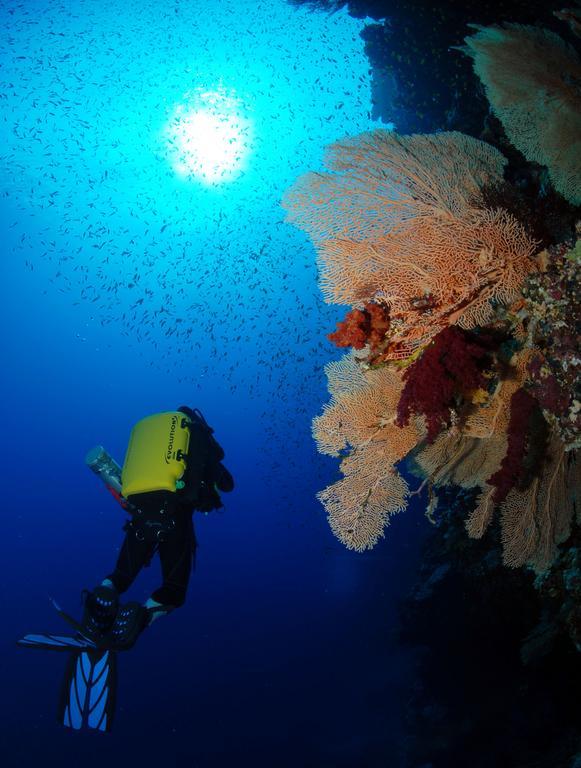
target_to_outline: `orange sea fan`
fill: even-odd
[[[332,400],[324,406],[324,413],[313,420],[313,434],[320,452],[337,456],[347,448],[360,452],[372,442],[383,446],[383,461],[392,464],[403,458],[423,435],[414,422],[407,429],[395,426],[396,411],[403,387],[402,373],[391,367],[363,371],[352,352],[340,360],[330,364],[326,368]]]
[[[403,136],[384,130],[377,130],[345,139],[327,147],[324,163],[335,173],[308,173],[299,178],[283,198],[282,205],[287,211],[287,220],[308,233],[317,248],[325,241],[342,239],[355,243],[375,240],[404,227],[407,221],[437,216],[456,217],[479,203],[482,189],[502,182],[506,160],[500,152],[486,143],[457,132],[445,132],[436,134]]]
[[[545,572],[556,558],[558,545],[568,538],[575,508],[579,505],[580,469],[575,453],[565,451],[562,441],[553,433],[549,443],[546,458],[540,475],[524,490],[513,489],[501,506],[501,516],[503,551],[503,559],[506,565],[516,568],[528,563],[537,573]]]
[[[326,367],[332,399],[326,406],[322,415],[313,420],[313,433],[320,452],[340,456],[342,451],[347,451],[341,462],[342,479],[321,491],[317,496],[327,511],[331,527],[340,540],[350,548],[360,551],[373,546],[382,535],[390,515],[405,508],[408,491],[407,484],[395,469],[394,464],[405,456],[426,433],[420,419],[413,420],[408,427],[400,428],[395,425],[396,409],[403,385],[400,371],[386,367],[374,370],[363,370],[352,353]]]
[[[437,215],[457,216],[470,207],[477,205],[483,188],[501,183],[506,159],[499,151],[486,143],[458,132],[403,136],[384,130],[373,131],[346,138],[327,147],[323,163],[334,173],[308,173],[297,180],[283,198],[282,205],[288,211],[287,220],[307,232],[316,246],[324,240],[343,238],[355,242],[375,239],[397,230],[409,220]]]
[[[502,123],[510,140],[529,160],[546,166],[555,188],[574,205],[581,204],[581,93],[579,87],[581,80],[581,61],[573,47],[566,43],[555,33],[538,27],[507,23],[501,26],[484,27],[473,25],[477,32],[464,40],[466,45],[459,49],[473,58],[475,71],[485,87],[487,97],[495,113]]]
[[[356,453],[344,460],[342,467],[345,477],[318,493],[317,497],[323,504],[327,512],[330,526],[337,538],[350,549],[361,551],[373,548],[378,540],[382,537],[392,515],[406,508],[409,490],[407,483],[396,470],[383,460],[381,445],[373,444],[363,453]]]
[[[327,162],[336,174],[306,174],[283,200],[290,220],[309,232],[318,251],[322,290],[325,301],[360,306],[370,300],[390,307],[389,347],[382,360],[406,358],[444,327],[455,322],[468,329],[487,322],[492,318],[492,302],[512,303],[525,277],[537,267],[532,257],[536,245],[519,222],[507,211],[485,209],[481,192],[483,186],[500,183],[505,160],[497,149],[459,133],[401,137],[385,131],[375,131],[332,145]]]
[[[580,473],[576,455],[571,452],[565,452],[563,444],[554,432],[549,441],[547,452],[540,474],[524,489],[513,488],[499,507],[501,519],[501,536],[503,548],[503,562],[510,567],[531,566],[538,574],[549,568],[557,554],[557,546],[568,538],[575,508],[579,506]],[[491,518],[495,507],[493,500],[494,488],[487,486],[478,499],[471,527]]]

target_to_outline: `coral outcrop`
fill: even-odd
[[[326,366],[332,398],[312,427],[320,451],[340,457],[342,478],[319,493],[334,532],[347,547],[360,551],[374,546],[394,513],[405,509],[411,496],[428,489],[427,517],[437,519],[439,498],[452,485],[473,493],[474,500],[464,520],[469,536],[479,538],[497,524],[505,566],[529,566],[538,574],[548,573],[579,514],[579,341],[581,337],[576,210],[563,202],[563,210],[542,204],[551,217],[544,227],[535,217],[536,200],[525,194],[547,195],[539,184],[523,184],[527,168],[504,177],[508,160],[495,146],[457,132],[403,136],[378,129],[337,142],[326,150],[326,171],[303,175],[282,200],[290,221],[309,233],[318,255],[322,293],[328,302],[350,305],[349,313],[330,338],[337,346],[353,348],[344,359]],[[509,139],[530,160],[547,165],[555,187],[572,203],[581,202],[579,62],[574,51],[552,32],[507,23],[501,27],[481,28],[465,42]],[[422,482],[412,491],[409,471]]]

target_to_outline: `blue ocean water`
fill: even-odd
[[[316,453],[310,424],[328,398],[323,366],[340,355],[324,338],[345,310],[325,305],[318,290],[315,252],[304,234],[285,223],[280,199],[299,174],[321,167],[325,145],[374,126],[369,65],[360,34],[367,22],[340,11],[329,16],[280,1],[18,1],[1,3],[1,226],[2,476],[3,495],[0,750],[1,766],[119,766],[129,764],[200,767],[396,766],[404,750],[400,715],[414,682],[413,659],[397,642],[397,605],[411,584],[425,522],[418,507],[393,520],[389,538],[367,555],[347,551],[333,537],[314,494],[339,476],[336,463]],[[124,514],[83,463],[86,450],[101,442],[121,463],[131,428],[141,417],[185,404],[201,408],[224,448],[237,487],[222,511],[194,518],[200,547],[186,605],[147,630],[130,653],[120,655],[117,717],[112,734],[65,731],[54,719],[64,660],[62,655],[16,648],[15,641],[27,631],[66,631],[48,596],[80,616],[80,592],[97,584],[113,567],[123,536]],[[144,601],[160,581],[156,561],[134,584],[128,597]]]

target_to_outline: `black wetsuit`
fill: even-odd
[[[157,550],[161,564],[163,583],[151,596],[156,602],[176,608],[184,603],[192,567],[192,562],[196,546],[196,541],[192,517],[192,508],[183,507],[175,493],[164,491],[156,491],[145,494],[135,495],[130,500],[136,509],[126,527],[126,535],[113,573],[108,576],[120,594],[129,588],[143,567],[149,563]]]
[[[193,510],[207,511],[223,506],[217,488],[224,491],[232,491],[234,484],[231,475],[221,463],[225,453],[213,437],[211,428],[189,408],[182,406],[179,410],[192,419],[186,471],[184,475],[185,489],[177,492],[157,491],[132,495],[128,499],[131,518],[125,526],[126,534],[114,572],[108,576],[119,593],[126,592],[142,568],[149,563],[157,550],[161,563],[163,583],[151,596],[155,601],[169,607],[177,607],[184,604],[196,548],[196,540],[192,518]]]

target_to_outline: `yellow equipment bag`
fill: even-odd
[[[133,427],[130,438],[122,470],[122,495],[126,498],[134,494],[160,490],[175,492],[177,482],[184,473],[186,465],[185,459],[188,451],[190,435],[188,427],[189,421],[182,412],[165,412],[144,418]]]

